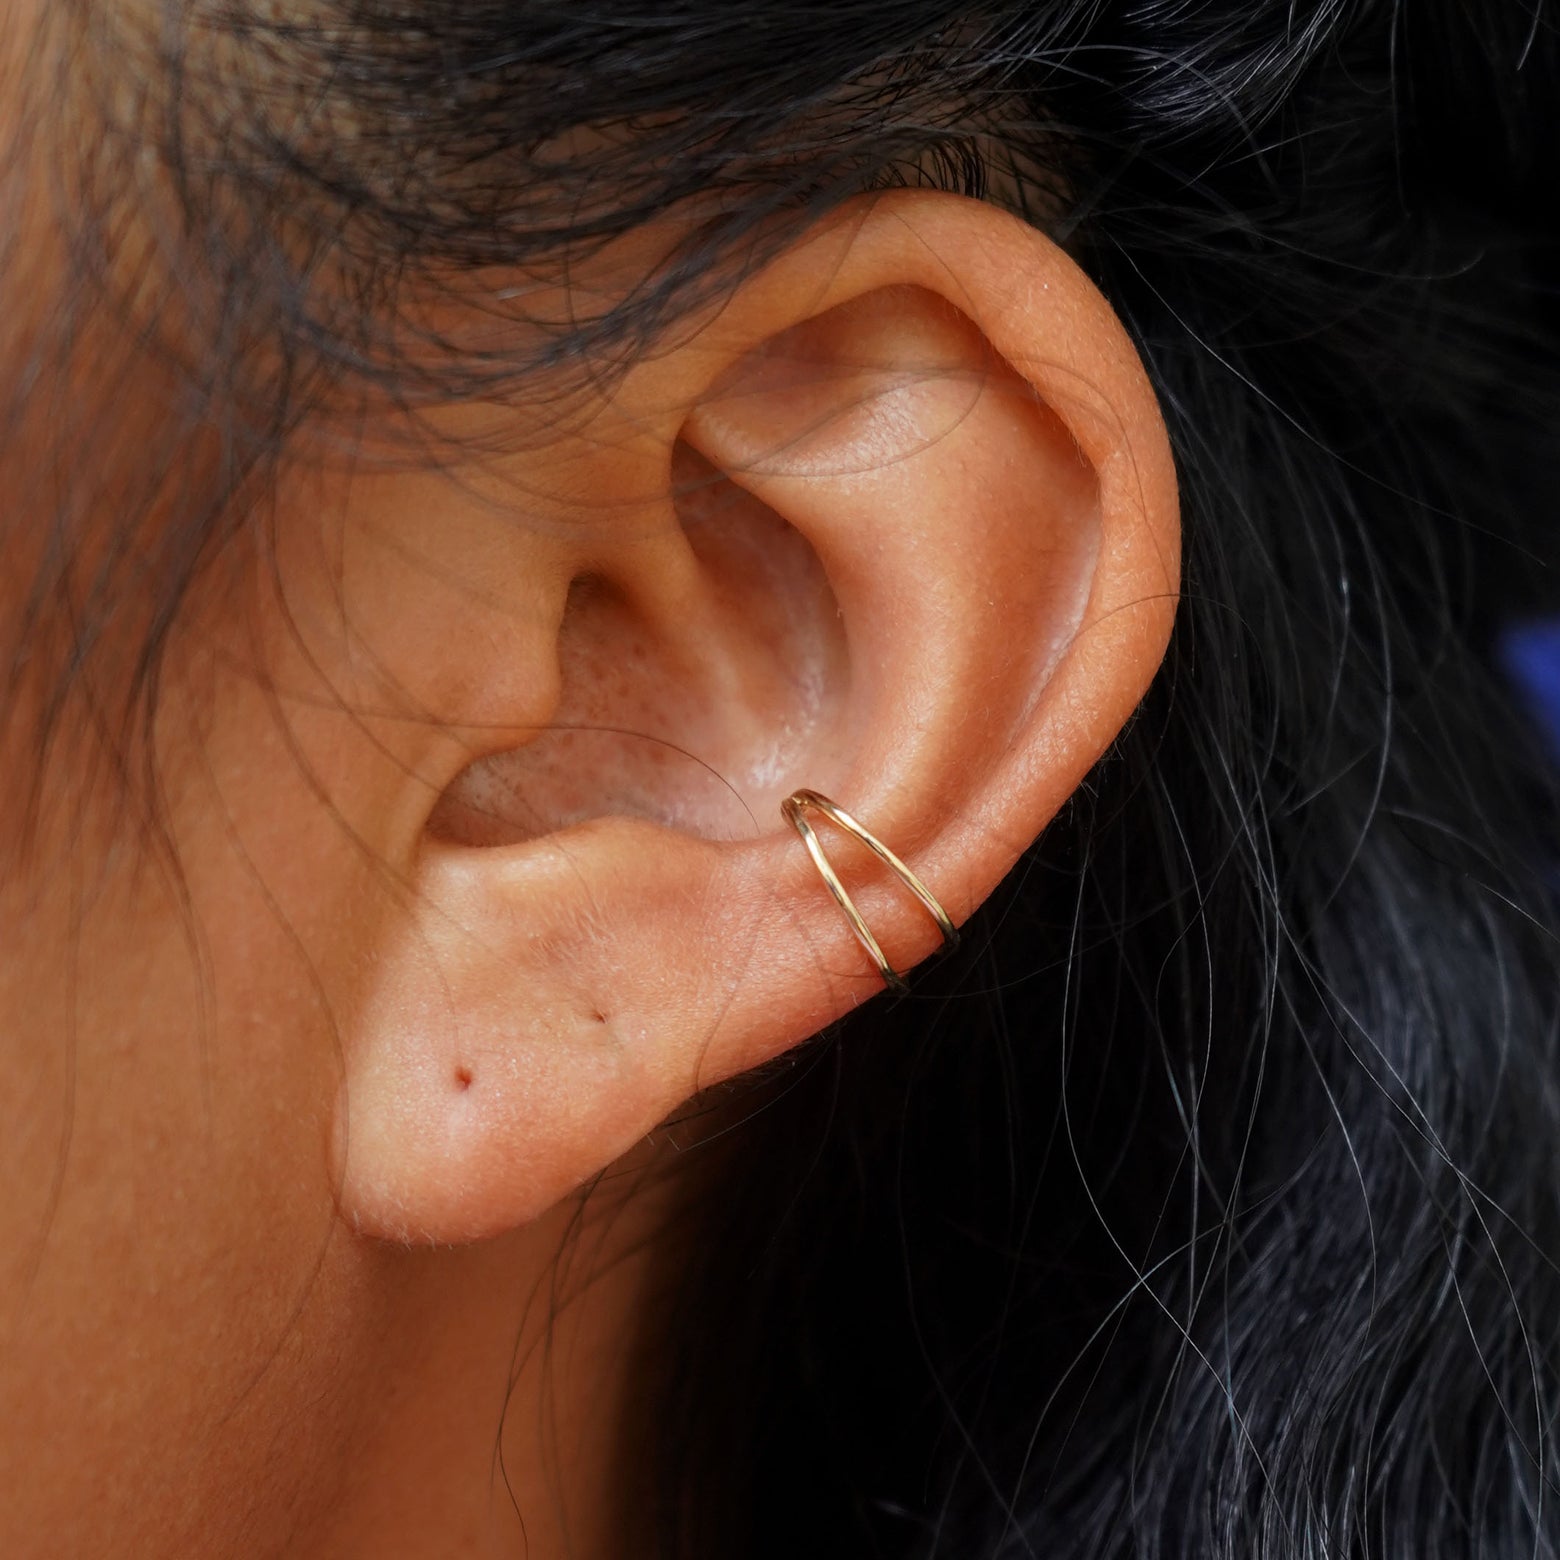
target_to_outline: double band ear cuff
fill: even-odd
[[[847,921],[858,942],[873,961],[888,988],[900,993],[908,990],[905,978],[890,965],[882,948],[865,921],[828,858],[806,813],[817,812],[862,843],[890,868],[932,916],[942,934],[945,949],[957,945],[958,931],[942,906],[912,870],[893,851],[836,803],[816,791],[801,789],[781,803],[782,814],[797,831],[811,859]]]

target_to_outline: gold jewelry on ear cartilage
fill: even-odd
[[[877,967],[887,987],[900,993],[908,989],[904,977],[890,965],[881,947],[830,862],[806,814],[814,810],[866,846],[895,873],[932,916],[942,934],[945,947],[955,946],[959,933],[940,903],[913,871],[898,856],[851,815],[828,798],[815,791],[802,788],[781,803],[782,814],[797,831],[811,859],[861,945]]]

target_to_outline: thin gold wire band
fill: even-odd
[[[931,915],[942,934],[945,948],[950,948],[958,942],[958,930],[940,903],[920,879],[888,846],[864,827],[858,820],[820,792],[801,788],[780,804],[783,815],[798,833],[812,861],[846,919],[857,940],[874,963],[888,988],[901,993],[908,989],[905,978],[893,968],[830,861],[806,813],[816,811],[868,848],[894,872]]]

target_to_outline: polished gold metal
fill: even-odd
[[[893,968],[828,858],[806,812],[817,812],[866,846],[893,871],[933,917],[943,937],[945,948],[956,945],[959,933],[947,913],[923,882],[894,852],[850,814],[819,792],[802,788],[781,803],[782,814],[797,831],[812,860],[863,949],[874,962],[888,988],[900,992],[908,989],[904,977]]]

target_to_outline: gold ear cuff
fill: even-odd
[[[828,798],[813,790],[798,790],[780,804],[784,817],[797,831],[811,859],[850,926],[856,938],[876,966],[888,988],[901,993],[908,989],[904,977],[890,965],[881,947],[830,862],[806,813],[817,812],[866,846],[893,871],[932,916],[942,934],[945,948],[956,945],[959,933],[943,907],[911,869],[894,852],[853,817]]]

